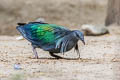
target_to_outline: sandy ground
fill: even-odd
[[[100,36],[95,36],[97,37],[89,36],[85,37],[86,44],[85,46],[80,42],[79,41],[79,46],[81,53],[81,58],[83,59],[78,60],[74,59],[78,57],[76,53],[72,50],[66,53],[65,55],[59,54],[57,54],[66,58],[71,58],[71,60],[60,59],[60,60],[53,59],[48,53],[40,49],[37,49],[40,58],[43,58],[41,59],[32,59],[33,55],[31,47],[29,42],[25,40],[17,41],[15,38],[18,36],[0,36],[0,80],[17,80],[19,79],[15,79],[11,78],[17,75],[21,76],[23,78],[19,80],[23,80],[120,80],[120,62],[120,53],[119,49],[120,50],[118,46],[120,46],[120,35],[114,34],[106,34],[108,35]],[[18,63],[20,63],[21,70],[15,70],[13,65]]]

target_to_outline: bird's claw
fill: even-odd
[[[39,57],[30,57],[28,58],[35,59],[39,59]]]
[[[39,59],[39,57],[37,56],[35,56],[34,59]]]
[[[81,60],[82,58],[80,56],[76,59]]]

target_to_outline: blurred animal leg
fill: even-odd
[[[78,55],[79,55],[79,59],[80,57],[80,53],[78,48],[78,44],[76,44],[75,49],[76,50]]]
[[[35,59],[38,59],[39,58],[35,47],[33,46],[32,45],[32,49],[35,56]]]
[[[50,52],[49,53],[51,56],[56,58],[57,59],[61,59],[63,58],[59,56],[54,54],[55,53]]]

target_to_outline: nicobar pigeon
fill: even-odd
[[[84,40],[84,36],[83,33],[78,30],[70,30],[62,26],[61,26],[54,24],[50,24],[42,22],[30,22],[28,23],[18,23],[18,26],[16,28],[22,35],[22,36],[30,42],[32,46],[34,55],[35,55],[35,58],[38,58],[38,54],[37,53],[36,48],[40,48],[44,50],[44,51],[48,51],[50,54],[52,56],[58,59],[63,58],[59,56],[54,53],[63,53],[68,51],[72,49],[73,48],[75,48],[76,52],[80,55],[78,47],[78,41],[80,40],[85,44]]]

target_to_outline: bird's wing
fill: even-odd
[[[42,23],[36,22],[30,22],[30,23],[23,25],[18,26],[17,28],[18,30],[23,36],[24,37],[33,44],[38,45],[39,45],[40,47],[45,45],[48,44],[46,45],[55,44],[56,41],[67,34],[68,34],[68,33],[70,30],[64,27],[53,24]]]

